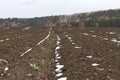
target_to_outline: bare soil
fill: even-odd
[[[69,27],[70,28],[62,27],[53,27],[51,31],[49,27],[43,27],[39,28],[35,27],[27,30],[23,30],[23,28],[12,28],[7,30],[3,29],[0,29],[0,80],[57,80],[55,69],[56,69],[55,56],[55,51],[57,38],[57,34],[60,38],[60,42],[61,47],[59,51],[60,56],[61,56],[60,60],[60,64],[65,65],[62,69],[63,76],[67,76],[67,80],[120,80],[120,76],[119,78],[120,72],[120,42],[119,44],[120,38],[120,29],[118,28],[84,28],[84,29]],[[30,65],[31,64],[35,64],[38,68],[37,70],[33,70]],[[25,55],[21,57],[20,55],[26,52],[26,51],[31,48],[32,48],[32,50],[27,52]],[[115,39],[119,41],[118,42],[114,42],[111,40]],[[48,35],[50,30],[50,36],[46,39],[45,39]],[[40,45],[36,45],[43,40],[44,40]]]

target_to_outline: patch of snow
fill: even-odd
[[[74,45],[75,45],[75,43],[71,43]]]
[[[58,78],[57,80],[67,80],[67,77],[60,77],[62,78]]]
[[[3,76],[5,75],[3,74],[2,72],[0,75]]]
[[[4,59],[0,59],[0,62],[3,62],[8,64],[8,61]]]
[[[72,42],[73,42],[73,40],[69,40]]]
[[[68,35],[64,35],[67,37],[68,37]]]
[[[31,28],[32,27],[27,27],[22,30],[27,30]]]
[[[41,41],[36,44],[39,45],[45,41],[45,40],[49,38],[51,32],[49,31],[48,35],[42,40]]]
[[[87,36],[88,34],[89,33],[84,33],[82,34]]]
[[[56,57],[59,57],[59,54],[56,54]]]
[[[64,66],[65,65],[56,64],[56,70],[55,71],[57,72],[61,70]]]
[[[109,76],[106,77],[110,80],[116,80],[114,79],[113,79]]]
[[[73,38],[69,37],[67,38],[70,40]]]
[[[112,39],[111,41],[113,42],[117,42],[117,39]]]
[[[94,57],[92,56],[85,56],[90,59]]]
[[[58,73],[61,73],[62,71],[63,70],[59,70]]]
[[[93,32],[95,31],[91,31],[89,32]]]
[[[109,32],[106,32],[106,34],[109,34]]]
[[[61,63],[57,62],[56,65],[59,65]]]
[[[116,39],[112,39],[111,41],[116,43],[120,43],[120,41],[119,41]]]
[[[95,67],[99,66],[101,64],[93,63],[92,66]]]
[[[58,62],[58,59],[56,59],[55,62]]]
[[[55,59],[56,67],[55,72],[57,73],[56,76],[58,79],[56,80],[67,80],[67,77],[63,78],[65,77],[58,78],[61,76],[63,76],[62,69],[64,66],[65,65],[61,65],[59,62],[60,57],[61,58],[59,51],[60,47],[61,48],[60,42],[60,38],[57,34],[57,42],[56,43],[57,45],[55,49],[55,55],[56,55]]]
[[[29,48],[29,49],[25,51],[25,52],[20,55],[22,57],[23,56],[32,50],[32,48]]]
[[[3,42],[5,40],[0,40],[0,42]]]
[[[108,40],[108,38],[103,38],[104,40]]]
[[[62,57],[59,57],[61,56],[57,57],[59,59]]]
[[[57,45],[61,44],[60,43],[60,41],[57,41]]]
[[[5,67],[4,71],[8,71],[10,69],[7,67]]]
[[[116,34],[113,32],[109,32],[109,34]]]
[[[89,78],[85,79],[88,80],[89,80]]]
[[[57,45],[56,50],[58,50],[62,47],[58,46]]]
[[[6,38],[7,42],[9,39],[10,38]]]
[[[83,47],[75,46],[76,49],[81,49]]]
[[[103,68],[96,68],[97,70],[102,71],[105,69]]]
[[[59,77],[63,75],[63,73],[60,73],[56,74],[56,77]]]
[[[120,44],[117,44],[117,46],[120,46]]]
[[[92,35],[92,37],[98,37],[96,35]]]

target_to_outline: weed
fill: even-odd
[[[34,71],[39,69],[39,67],[35,64],[29,63],[31,64],[29,64],[32,70],[34,70]]]

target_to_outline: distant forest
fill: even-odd
[[[39,27],[48,26],[46,27],[53,26],[57,26],[72,27],[120,27],[120,9],[116,9],[112,10],[111,9],[109,10],[100,11],[92,12],[80,13],[71,15],[67,15],[53,16],[42,17],[30,18],[12,18],[4,19],[0,19],[0,27],[8,28],[13,27]]]

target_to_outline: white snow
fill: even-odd
[[[25,52],[20,55],[22,57],[23,56],[32,50],[32,48],[29,48],[29,49],[25,51]]]
[[[57,41],[57,45],[61,44],[60,43],[60,41]]]
[[[120,43],[120,41],[119,41],[116,39],[112,39],[111,41],[116,43]]]
[[[3,42],[5,40],[0,40],[0,42]]]
[[[58,59],[56,59],[55,62],[58,62]]]
[[[74,45],[75,45],[75,43],[71,43]]]
[[[75,46],[76,49],[81,49],[83,47]]]
[[[113,32],[109,32],[109,34],[116,34]]]
[[[112,39],[111,41],[113,42],[117,42],[117,39]]]
[[[9,39],[10,38],[6,38],[7,42]]]
[[[59,77],[63,75],[63,73],[60,73],[56,74],[56,77]]]
[[[89,33],[84,33],[82,34],[87,36],[88,34]]]
[[[5,74],[1,73],[0,75],[3,76]]]
[[[56,43],[57,45],[55,49],[55,53],[56,57],[55,56],[56,67],[55,72],[57,73],[56,76],[58,79],[56,80],[67,80],[67,77],[63,77],[60,76],[63,76],[62,69],[62,68],[65,66],[59,63],[59,59],[61,58],[59,51],[61,48],[60,42],[61,44],[60,40],[61,40],[59,36],[57,34],[57,42]],[[69,39],[71,39],[70,36]],[[60,78],[58,77],[62,77],[61,78]]]
[[[59,57],[59,54],[56,54],[56,57]]]
[[[41,41],[36,44],[39,45],[45,41],[45,40],[49,38],[51,32],[49,31],[48,35],[42,40]]]
[[[60,77],[62,78],[58,78],[57,80],[67,80],[67,77]]]
[[[85,56],[90,59],[94,56]]]
[[[68,35],[64,35],[67,37],[68,37]]]
[[[42,40],[41,41],[36,44],[39,45],[45,41],[45,40],[49,38],[52,28],[50,28],[48,35]],[[29,49],[25,51],[25,52],[20,55],[22,57],[23,56],[32,50],[34,48],[29,48]]]
[[[62,47],[58,46],[57,45],[56,50],[58,50]]]
[[[99,66],[101,64],[93,63],[92,66],[95,67]]]
[[[117,46],[120,46],[120,44],[117,44]]]
[[[67,38],[70,40],[73,38],[69,37]]]
[[[7,67],[5,67],[4,71],[8,71],[10,69]]]
[[[57,57],[59,59],[62,57],[59,57],[61,56]]]
[[[107,35],[109,32],[106,32]]]
[[[108,40],[108,38],[103,38],[104,40]]]
[[[65,66],[63,65],[58,64],[59,62],[59,61],[58,59],[58,63],[56,63],[56,67],[55,71],[58,72]]]
[[[92,37],[98,37],[96,35],[92,35]]]
[[[27,30],[31,28],[32,27],[27,27],[22,30]]]
[[[72,38],[67,35],[65,35],[70,41],[71,43],[73,41]]]
[[[8,61],[4,59],[0,59],[0,62],[3,62],[8,64]]]
[[[56,65],[57,68],[60,69],[64,67],[64,65]]]
[[[72,42],[73,42],[73,40],[69,40]]]
[[[89,32],[93,32],[95,31],[91,31]]]

